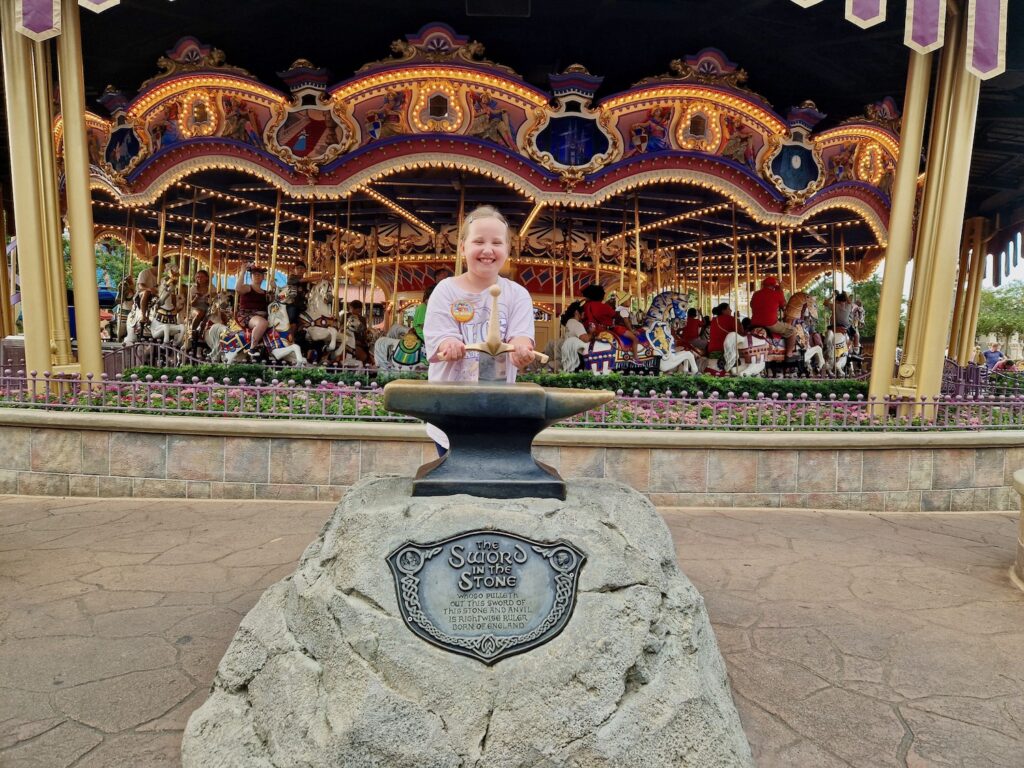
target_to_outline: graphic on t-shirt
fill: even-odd
[[[460,300],[452,303],[450,311],[453,318],[458,322],[464,324],[473,319],[475,312],[473,305],[469,301]]]

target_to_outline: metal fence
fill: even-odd
[[[1007,430],[1024,428],[1024,396],[946,397],[919,400],[808,396],[750,396],[744,393],[619,393],[611,402],[560,423],[572,427],[623,429],[773,431],[884,431]],[[380,422],[416,422],[413,418],[390,412],[383,408],[382,389],[372,382],[369,386],[323,383],[316,385],[299,380],[239,381],[192,380],[145,377],[85,379],[75,376],[31,376],[7,370],[0,377],[0,406],[65,411],[282,419]]]

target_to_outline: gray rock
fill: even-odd
[[[184,767],[273,766],[465,768],[750,766],[752,759],[730,693],[726,674],[701,596],[677,567],[669,530],[645,497],[620,484],[599,480],[570,483],[567,500],[490,500],[467,496],[411,498],[408,478],[369,477],[352,488],[304,555],[294,575],[270,588],[244,619],[217,672],[210,698],[190,718],[182,744]],[[544,541],[565,538],[587,553],[575,611],[564,631],[551,642],[491,666],[440,649],[419,639],[403,624],[386,556],[407,540],[427,543],[478,528],[495,528]]]

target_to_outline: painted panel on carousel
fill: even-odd
[[[823,186],[825,178],[824,169],[819,150],[808,138],[811,129],[826,116],[817,110],[813,102],[806,101],[799,107],[791,109],[788,118],[790,129],[790,138],[771,137],[769,150],[764,161],[764,175],[793,203],[801,203]]]
[[[376,141],[411,132],[407,114],[411,97],[411,89],[395,88],[388,90],[379,96],[366,100],[356,107],[354,117],[362,128],[362,144],[365,145]]]
[[[620,133],[627,138],[625,157],[654,153],[674,149],[671,127],[674,116],[673,108],[666,105],[658,105],[639,113],[635,113],[620,120],[617,127]]]
[[[278,109],[264,131],[264,139],[269,150],[304,174],[314,176],[319,166],[329,162],[347,150],[353,142],[353,132],[336,111],[326,92],[329,76],[327,69],[314,67],[308,60],[299,59],[286,71],[277,73],[288,86],[292,95],[292,102]]]
[[[897,106],[891,96],[881,101],[866,106],[864,115],[846,120],[841,125],[823,132],[815,137],[815,144],[819,148],[826,172],[825,186],[858,181],[873,185],[886,195],[891,195],[898,153],[901,115]]]
[[[123,94],[108,86],[98,101],[112,113],[113,125],[109,137],[102,151],[102,160],[106,170],[116,178],[122,178],[130,173],[148,153],[148,147],[146,141],[137,129],[135,124],[128,117],[125,111],[128,102]]]
[[[574,64],[567,68],[564,73],[551,75],[550,80],[557,105],[554,110],[546,108],[537,109],[523,141],[528,153],[549,170],[565,172],[571,171],[574,176],[582,177],[608,164],[619,151],[620,143],[615,134],[609,129],[601,112],[590,107],[593,97],[604,78],[591,75],[582,65]]]
[[[210,45],[201,43],[198,39],[192,36],[186,36],[179,39],[175,46],[158,59],[157,64],[162,71],[142,84],[140,94],[159,82],[185,74],[214,71],[218,73],[231,75],[257,82],[255,77],[243,68],[226,65],[224,52]]]
[[[467,96],[471,114],[471,119],[466,133],[470,136],[491,141],[513,152],[519,152],[515,136],[526,119],[526,112],[522,108],[501,100],[494,94],[482,90],[468,89]]]

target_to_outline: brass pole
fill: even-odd
[[[133,211],[129,207],[128,211],[126,225],[126,255],[127,267],[122,279],[126,276],[132,277],[134,282],[134,277],[133,273],[134,265],[134,230]]]
[[[61,0],[62,32],[57,39],[57,50],[63,126],[64,164],[67,213],[70,235],[70,250],[76,322],[77,349],[80,372],[83,376],[91,374],[98,379],[103,370],[99,322],[89,322],[89,318],[99,318],[98,290],[95,278],[95,244],[89,180],[90,174],[86,134],[84,85],[79,8],[76,0]]]
[[[910,57],[902,122],[900,147],[893,188],[889,230],[878,310],[869,388],[869,396],[881,399],[889,395],[898,340],[900,315],[905,271],[914,240],[914,228],[913,224],[918,170],[922,147],[931,73],[932,54],[920,54],[911,52]]]
[[[211,203],[211,224],[209,248],[208,258],[208,262],[211,284],[212,285],[215,274],[215,268],[214,264],[215,260],[216,217],[215,203]]]
[[[16,31],[15,2],[0,2],[0,34],[2,38],[3,67],[11,169],[17,251],[15,266],[20,268],[23,324],[25,337],[26,371],[35,371],[41,374],[51,369],[51,358],[44,264],[45,263],[40,183],[36,170],[37,161],[36,150],[31,42]]]
[[[161,211],[159,218],[159,228],[157,248],[157,277],[158,281],[161,279],[163,267],[167,218],[166,210],[167,202],[165,192],[162,199]]]
[[[36,123],[37,173],[39,177],[42,209],[42,233],[46,244],[44,265],[47,275],[47,291],[52,344],[57,366],[65,366],[72,363],[62,232],[59,214],[59,194],[57,182],[56,162],[52,132],[53,118],[52,82],[49,41],[31,43],[35,69],[34,86]]]
[[[598,215],[596,227],[596,234],[595,251],[593,259],[594,277],[594,282],[599,284],[600,280],[601,257],[602,235],[602,224],[600,216],[600,211],[598,208]]]
[[[788,236],[788,243],[789,247],[788,252],[789,279],[790,291],[790,295],[796,293],[797,289],[797,285],[795,269],[795,259],[793,245],[793,234],[791,229]]]
[[[373,314],[373,307],[375,298],[376,284],[376,272],[379,255],[379,241],[378,248],[374,249],[371,265],[371,272],[369,286],[369,297],[367,301],[364,293],[364,312],[366,312],[365,318],[369,326],[372,326]],[[397,239],[400,243],[401,237],[402,224],[399,220],[397,232]]]
[[[191,219],[189,229],[189,238],[188,253],[187,258],[185,254],[184,243],[179,249],[178,260],[179,270],[178,285],[179,289],[186,275],[191,275],[191,264],[194,254],[194,249],[195,229],[197,214],[198,192],[198,188],[193,186],[194,191],[193,195]],[[189,262],[186,266],[186,258]]]
[[[781,287],[782,281],[782,249],[781,228],[781,224],[776,224],[776,250],[777,272],[777,277]],[[792,232],[790,229],[790,241],[792,236]]]
[[[622,231],[621,240],[622,244],[620,252],[619,265],[619,286],[618,290],[620,294],[624,292],[624,276],[626,253],[629,247],[628,239],[626,238],[627,224],[627,215],[624,201],[622,213]]]
[[[567,251],[568,269],[568,291],[570,300],[575,300],[574,281],[574,271],[572,247],[572,243],[573,223],[570,217],[568,223]],[[564,314],[566,307],[565,299],[563,295],[563,305],[562,310]]]
[[[339,310],[339,274],[340,256],[342,241],[342,235],[339,233],[335,241],[334,263],[335,267],[333,287],[332,316],[337,317]],[[347,201],[346,233],[351,231],[351,223],[352,195],[350,194]],[[346,299],[347,297],[347,268],[346,270]],[[336,224],[339,217],[340,219],[340,211],[336,215]],[[346,267],[348,260],[348,252],[346,249]],[[309,262],[307,258],[307,270],[309,267]]]
[[[697,294],[699,311],[702,316],[704,315],[704,308],[705,304],[704,299],[703,266],[702,234],[699,229],[698,234],[697,278]]]
[[[634,239],[636,270],[636,282],[635,280],[636,289],[635,294],[639,303],[641,294],[641,248],[639,230],[639,195],[638,191],[634,195]]]
[[[386,317],[385,324],[385,329],[388,329],[397,322],[398,312],[398,289],[402,244],[401,237],[399,241],[396,251],[394,266],[394,277],[392,287],[390,314],[390,323]]]
[[[278,189],[276,198],[274,224],[273,226],[270,262],[269,280],[268,289],[272,286],[274,287],[273,293],[276,294],[276,267],[279,243],[282,197],[282,192]],[[311,202],[310,219],[310,225],[312,228],[313,218],[313,205]]]
[[[751,281],[751,248],[748,241],[746,251],[745,273],[746,291],[745,289],[746,308],[747,306],[746,312],[748,316],[750,313]]]
[[[840,291],[845,293],[846,287],[845,258],[846,249],[845,248],[845,233],[840,226],[840,249],[839,253],[840,263],[839,269],[840,273]]]
[[[461,247],[465,214],[465,188],[464,184],[460,184],[460,190],[458,212],[458,227],[456,235],[455,273],[455,277],[461,274],[463,270],[463,260]]]

